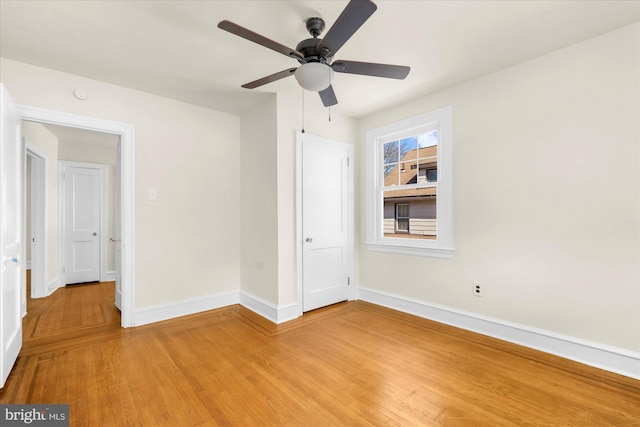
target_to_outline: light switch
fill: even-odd
[[[156,201],[157,199],[157,190],[154,188],[150,188],[148,191],[148,200],[151,201]]]

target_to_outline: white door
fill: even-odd
[[[302,268],[303,312],[347,300],[349,295],[350,273],[353,255],[352,244],[352,185],[353,169],[349,163],[352,156],[352,145],[330,141],[302,133]]]
[[[99,165],[93,166],[78,166],[64,162],[63,166],[64,188],[64,230],[65,252],[64,262],[65,284],[100,281],[100,248],[101,192],[102,170]]]
[[[0,387],[3,387],[16,360],[22,344],[22,320],[20,304],[23,274],[20,263],[22,252],[22,196],[23,188],[22,175],[23,156],[20,135],[20,119],[14,108],[5,86],[0,83],[0,121],[1,125],[0,158],[0,220],[1,224],[0,245],[0,301],[1,306],[0,341]]]

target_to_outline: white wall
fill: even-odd
[[[240,158],[240,117],[207,109],[138,91],[9,60],[0,59],[0,74],[15,103],[133,124],[135,128],[136,148],[135,176],[136,246],[136,308],[145,307],[240,290],[240,217],[236,214],[240,209],[240,179],[237,174]],[[88,98],[83,102],[73,97],[73,90],[78,88],[87,92]],[[158,201],[147,201],[148,188],[157,188]]]
[[[46,164],[47,171],[46,182],[46,194],[47,214],[46,218],[47,248],[47,259],[46,274],[47,285],[58,282],[58,258],[57,256],[58,246],[58,149],[59,143],[57,137],[41,124],[27,121],[22,121],[22,136],[28,140],[41,154],[47,157]]]
[[[111,166],[115,166],[116,162],[117,143],[107,144],[87,143],[76,141],[68,141],[60,138],[59,143],[59,159],[62,160],[83,162],[103,164]]]
[[[242,225],[241,229],[242,279],[241,287],[244,294],[241,301],[272,320],[279,321],[295,316],[298,301],[296,275],[296,132],[302,129],[302,106],[300,100],[274,95],[271,99],[256,106],[242,115],[241,171],[242,175]],[[357,128],[354,120],[335,114],[332,121],[328,121],[328,110],[322,107],[318,98],[316,102],[309,100],[305,107],[307,132],[341,141],[353,143]],[[308,93],[304,95],[309,98],[317,95]]]
[[[640,351],[640,203],[639,194],[640,40],[638,23],[541,57],[451,88],[361,120],[359,158],[364,159],[364,132],[373,128],[448,105],[454,106],[454,216],[455,254],[452,260],[378,253],[366,250],[364,166],[361,161],[358,174],[360,266],[359,286],[408,298],[632,351]],[[482,299],[471,295],[473,280],[484,282],[485,295]]]
[[[298,99],[273,98],[238,117],[137,91],[1,58],[0,69],[3,80],[16,103],[134,124],[136,130],[136,308],[143,308],[232,291],[243,290],[275,306],[294,304],[297,300],[296,283],[295,152],[296,131],[301,129],[302,110]],[[335,114],[328,120],[329,111],[318,100],[306,102],[306,132],[344,142],[354,143],[357,128],[354,120]],[[77,87],[89,93],[86,101],[79,101],[72,96]],[[157,188],[158,202],[147,201],[148,188]]]
[[[241,150],[242,190],[242,290],[265,301],[278,310],[294,305],[298,302],[296,272],[296,132],[302,129],[302,107],[300,99],[275,96],[271,99],[242,114],[242,146]],[[307,93],[305,107],[305,132],[344,142],[354,143],[357,129],[355,120],[334,113],[330,123],[328,119],[329,110],[322,106],[316,94]]]
[[[277,144],[276,98],[275,94],[271,99],[253,108],[242,115],[242,135],[238,167],[241,175],[241,242],[242,290],[274,304],[278,302],[278,234],[277,177],[276,164]]]

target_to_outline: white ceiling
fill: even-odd
[[[241,89],[240,85],[299,64],[294,60],[218,29],[217,22],[227,19],[292,48],[301,40],[308,37],[304,20],[312,15],[325,18],[329,29],[348,1],[0,1],[0,56],[145,91],[215,109],[238,114],[271,91],[298,97],[301,90],[292,77],[253,90]],[[334,58],[411,66],[411,74],[403,81],[337,73],[333,85],[340,103],[332,110],[355,118],[553,51],[640,20],[640,1],[418,1],[377,0],[378,10],[344,46]],[[307,95],[307,102],[320,102],[318,95]]]

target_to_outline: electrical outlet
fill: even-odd
[[[478,282],[474,282],[473,285],[472,291],[473,295],[479,297],[483,297],[484,295],[484,286],[482,283]]]

